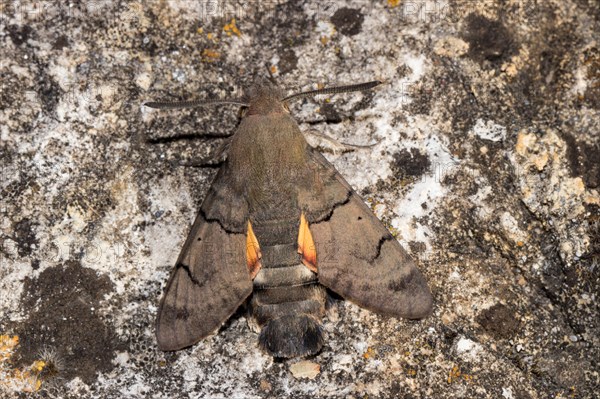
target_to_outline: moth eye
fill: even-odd
[[[241,117],[245,117],[248,112],[248,108],[242,108],[240,111],[240,115]]]

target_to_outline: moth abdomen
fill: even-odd
[[[287,358],[291,357],[311,355],[316,353],[322,348],[324,340],[323,333],[319,320],[310,315],[304,314],[298,315],[285,315],[275,319],[271,319],[262,329],[259,338],[259,342],[260,346],[273,356]]]
[[[275,357],[290,357],[307,355],[316,353],[321,349],[323,342],[323,334],[320,324],[325,311],[326,293],[325,288],[320,285],[316,274],[303,264],[301,256],[298,252],[298,243],[292,244],[278,244],[261,247],[263,265],[253,281],[253,294],[250,303],[252,314],[261,331],[259,339],[260,346]]]
[[[251,300],[251,306],[254,319],[261,328],[259,339],[260,346],[275,357],[291,357],[315,354],[321,349],[323,341],[323,333],[321,327],[321,320],[325,312],[326,293],[325,288],[315,282],[302,285],[282,286],[274,288],[256,289]]]

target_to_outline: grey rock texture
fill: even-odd
[[[501,1],[224,2],[185,0],[127,1],[2,1],[0,11],[0,162],[1,166],[0,213],[0,397],[95,398],[271,398],[591,398],[599,391],[600,129],[600,7],[595,0]],[[164,284],[216,169],[185,166],[209,160],[224,138],[235,130],[239,114],[234,106],[169,112],[149,110],[141,105],[147,100],[236,97],[258,77],[266,77],[266,65],[289,92],[324,85],[381,79],[386,84],[372,92],[304,100],[291,105],[303,130],[316,130],[352,144],[376,143],[372,149],[326,155],[388,225],[426,274],[435,297],[434,315],[420,322],[385,318],[343,301],[334,302],[325,325],[327,339],[325,349],[313,358],[276,361],[259,351],[242,309],[213,336],[186,350],[168,354],[156,350],[153,322]]]

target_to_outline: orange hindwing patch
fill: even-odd
[[[251,279],[254,279],[258,273],[262,265],[261,260],[262,257],[258,241],[253,231],[250,221],[248,221],[246,252],[247,265],[250,275]]]
[[[298,239],[298,251],[302,256],[302,263],[312,271],[316,273],[317,271],[317,260],[316,249],[310,229],[303,212],[302,212]]]

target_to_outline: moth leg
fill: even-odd
[[[223,165],[224,161],[216,161],[212,160],[208,160],[189,162],[172,162],[177,166],[191,167],[204,168],[219,168]]]
[[[176,165],[179,166],[207,168],[217,168],[221,167],[226,160],[231,138],[226,138],[216,150],[214,155],[211,158],[203,160],[188,162],[177,162]]]
[[[304,132],[306,138],[311,147],[315,148],[321,151],[336,154],[341,154],[354,151],[360,149],[369,149],[374,147],[378,142],[366,145],[358,145],[341,142],[334,138],[318,131],[312,129]]]
[[[191,140],[200,138],[209,139],[224,139],[228,140],[233,137],[234,133],[222,134],[214,134],[181,134],[172,136],[160,137],[148,137],[144,140],[148,143],[153,144],[168,144],[174,142],[187,140]]]

